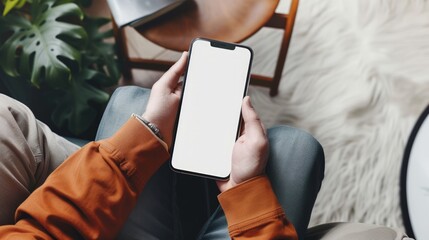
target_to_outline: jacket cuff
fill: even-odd
[[[101,141],[101,148],[104,150],[109,152],[123,173],[129,180],[130,184],[138,190],[142,190],[145,184],[149,179],[170,156],[168,152],[167,146],[163,141],[156,137],[152,131],[138,120],[136,118],[132,117],[110,138]]]
[[[247,229],[255,227],[264,222],[265,219],[276,217],[283,216],[284,212],[273,191],[269,179],[265,176],[258,176],[240,184],[222,193],[218,197],[219,201],[227,219],[229,230],[230,232],[239,229]]]

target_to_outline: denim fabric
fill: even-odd
[[[49,128],[35,119],[30,110],[15,100],[1,96],[2,121],[4,126],[12,125],[17,127],[6,128],[1,135],[2,158],[0,158],[0,171],[1,191],[15,194],[0,194],[0,223],[13,223],[13,214],[18,205],[62,162],[79,147],[51,132]],[[194,224],[195,232],[198,233],[212,212],[207,201],[216,202],[216,194],[208,194],[207,186],[212,186],[213,182],[206,184],[211,180],[175,174],[166,162],[150,180],[139,197],[137,205],[124,225],[118,239],[192,239],[181,233],[185,222]],[[323,153],[322,149],[315,139],[305,132],[289,127],[277,127],[268,130],[270,145],[270,156],[267,171],[280,202],[285,210],[288,217],[297,228],[300,234],[306,229],[313,204],[323,177]],[[104,114],[97,133],[96,140],[104,139],[111,136],[128,120],[132,113],[141,114],[145,111],[146,105],[150,94],[150,90],[132,86],[118,88],[113,94]],[[201,239],[229,239],[227,225],[223,211],[219,207],[205,225],[201,232]],[[185,212],[179,203],[191,204]],[[199,223],[187,220],[197,219],[197,214]],[[187,179],[185,183],[178,181],[183,178]]]
[[[0,133],[0,202],[0,224],[12,224],[15,210],[26,197],[45,180],[50,173],[72,153],[77,150],[78,146],[55,134],[44,124],[37,120],[29,109],[19,102],[0,94],[0,122],[3,127]],[[189,220],[200,233],[198,239],[229,239],[225,215],[219,206],[210,217],[211,211],[206,201],[216,201],[216,194],[209,194],[208,186],[214,187],[206,179],[190,177],[179,185],[177,179],[186,175],[178,175],[171,171],[167,163],[152,177],[139,197],[137,205],[131,214],[118,237],[120,239],[193,239],[182,235],[183,219],[195,219],[195,214],[203,212],[207,217],[199,223]],[[268,130],[270,145],[270,155],[266,171],[275,192],[288,218],[295,225],[301,240],[306,230],[312,208],[323,179],[324,167],[324,157],[322,147],[311,135],[295,128],[280,126]],[[132,113],[143,114],[151,91],[137,87],[123,87],[116,90],[111,99],[98,129],[97,140],[109,137],[126,122]],[[409,239],[399,230],[365,224],[343,223],[336,223],[317,226],[308,230],[306,239],[404,239]],[[180,201],[191,205],[191,211],[178,208]],[[194,186],[202,187],[206,196],[196,195],[197,190]],[[175,198],[183,192],[184,199]],[[204,203],[195,205],[199,200]],[[208,218],[201,230],[204,221]]]
[[[313,206],[324,175],[324,156],[322,147],[311,135],[303,131],[291,127],[279,126],[268,130],[270,145],[270,155],[266,172],[271,181],[275,192],[288,217],[292,222],[301,237],[307,228]],[[175,179],[174,174],[166,165],[158,171],[148,184],[139,198],[139,202],[121,232],[120,238],[127,239],[173,239],[180,236],[180,232],[177,213],[177,206],[175,202],[175,190],[180,191],[174,187]],[[102,139],[111,136],[129,117],[133,113],[140,114],[144,112],[150,92],[149,90],[136,87],[124,87],[116,90],[111,99],[100,124],[97,135],[97,139]],[[221,208],[218,208],[202,229],[200,239],[229,239],[226,220]]]
[[[174,188],[175,182],[174,176],[167,163],[161,167],[149,181],[140,195],[136,206],[127,220],[117,238],[118,239],[145,239],[149,240],[156,239],[174,239],[181,235],[180,230],[178,226],[177,213]],[[119,88],[114,92],[104,113],[97,132],[96,140],[104,139],[113,135],[130,117],[132,113],[140,115],[144,114],[151,90],[133,86]]]
[[[268,130],[268,134],[270,146],[270,153],[266,173],[270,180],[277,197],[285,212],[287,217],[294,225],[298,233],[300,239],[304,237],[311,215],[311,211],[324,176],[324,154],[321,145],[310,134],[298,129],[286,126],[278,126]],[[218,208],[211,218],[208,221],[202,230],[199,239],[209,240],[216,239],[229,239],[226,218],[221,208]]]

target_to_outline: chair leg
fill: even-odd
[[[287,55],[290,38],[290,34],[285,30],[283,36],[280,50],[276,66],[270,89],[270,96],[276,96],[278,93],[278,88],[282,75],[283,70]]]
[[[132,73],[131,68],[129,62],[129,57],[126,37],[125,30],[124,28],[118,28],[118,27],[114,20],[112,21],[113,25],[114,36],[116,44],[116,50],[121,70],[124,80],[125,81],[127,82],[132,80]]]
[[[281,47],[277,62],[275,71],[270,90],[270,96],[276,96],[278,93],[278,88],[281,78],[288,51],[289,45],[291,38],[294,25],[298,7],[299,0],[292,0],[290,10],[287,18],[286,19],[284,31],[282,40]]]

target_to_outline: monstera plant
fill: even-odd
[[[108,43],[104,40],[113,36],[112,31],[99,32],[100,27],[108,23],[109,19],[97,18],[90,18],[83,13],[82,6],[89,1],[53,0],[3,0],[3,15],[0,19],[0,90],[30,106],[39,118],[52,124],[54,129],[59,129],[63,133],[78,136],[86,135],[94,129],[110,95],[103,90],[118,83],[119,73],[112,43]]]

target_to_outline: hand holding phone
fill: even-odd
[[[254,177],[264,174],[265,169],[268,158],[269,145],[266,131],[259,117],[251,104],[250,97],[245,97],[242,106],[242,113],[244,125],[242,134],[235,143],[232,155],[232,168],[229,180],[227,181],[217,181],[217,184],[220,191],[223,192],[237,185]]]
[[[250,69],[253,52],[249,47],[235,44],[206,39],[196,39],[192,42],[189,54],[188,65],[183,85],[182,96],[177,119],[171,152],[172,157],[171,164],[173,170],[184,173],[224,180],[228,179],[231,172],[231,161],[233,149],[240,132],[241,107],[243,98],[246,94],[250,75]]]
[[[152,88],[150,96],[145,113],[143,115],[144,118],[158,127],[165,143],[169,146],[171,146],[173,130],[182,92],[182,84],[178,82],[180,77],[185,70],[188,52],[184,52],[179,60],[155,83]]]

